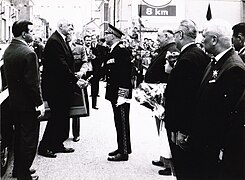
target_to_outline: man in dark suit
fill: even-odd
[[[195,39],[197,35],[197,28],[194,22],[190,20],[183,20],[178,27],[174,34],[177,47],[181,52],[174,67],[171,72],[168,81],[165,93],[166,94],[165,111],[165,122],[166,128],[168,132],[169,141],[173,159],[177,179],[189,179],[192,172],[189,162],[190,162],[189,157],[191,153],[189,153],[187,146],[184,140],[188,139],[190,132],[191,124],[194,119],[193,113],[195,106],[195,97],[203,75],[204,71],[206,67],[209,62],[209,58],[195,43]]]
[[[174,40],[174,36],[173,32],[170,28],[166,27],[163,27],[158,30],[157,35],[157,41],[159,42],[160,46],[159,54],[153,59],[146,72],[145,77],[145,82],[148,83],[167,83],[168,78],[169,74],[165,72],[165,68],[164,67],[166,63],[167,59],[167,55],[168,53],[175,54],[179,54],[179,50],[177,49],[176,44]],[[152,161],[152,164],[158,166],[164,166],[164,161],[168,160],[162,156],[160,156],[160,160],[158,161]],[[159,174],[164,175],[171,175],[171,169],[169,168],[164,169],[166,170],[161,170],[160,169]],[[156,117],[155,116],[158,134],[159,136],[160,134],[160,129],[161,119],[160,119]],[[172,62],[170,63],[174,63],[176,62]]]
[[[63,19],[58,22],[58,29],[51,36],[48,40],[45,47],[44,52],[43,68],[42,81],[42,87],[44,98],[46,99],[51,110],[51,118],[48,120],[44,134],[39,146],[38,154],[47,157],[55,158],[57,153],[70,153],[74,152],[74,148],[66,148],[63,143],[69,136],[69,107],[71,102],[72,96],[75,90],[76,86],[80,86],[85,82],[78,79],[74,74],[74,61],[72,53],[66,38],[73,30],[73,24],[67,20]]]
[[[33,35],[32,22],[25,20],[15,21],[12,27],[12,32],[14,37],[10,44],[5,51],[3,56],[4,62],[4,67],[9,93],[9,97],[11,110],[14,120],[15,133],[14,154],[14,162],[13,177],[17,177],[18,180],[25,180],[38,179],[38,176],[32,176],[30,175],[36,171],[34,170],[29,171],[34,160],[38,143],[39,133],[39,122],[38,117],[43,116],[45,111],[40,86],[40,75],[38,67],[38,60],[35,52],[27,44],[33,41]]]
[[[245,178],[244,159],[244,144],[245,140],[244,138],[245,110],[244,101],[245,97],[244,93],[245,89],[245,66],[241,58],[235,52],[231,45],[232,30],[230,24],[224,20],[214,20],[216,19],[210,21],[203,31],[203,40],[202,42],[206,51],[214,56],[213,60],[208,66],[205,72],[200,88],[198,92],[196,108],[196,117],[192,124],[190,139],[193,157],[193,171],[194,175],[193,179],[203,179],[207,180],[212,179],[217,179],[217,175],[221,169],[221,180],[241,180]]]
[[[107,43],[111,48],[109,55],[108,53],[107,67],[108,65],[107,77],[106,94],[105,98],[111,102],[113,110],[114,115],[114,119],[117,135],[117,142],[118,146],[117,150],[113,151],[114,152],[109,153],[108,161],[128,161],[128,156],[131,152],[130,132],[129,117],[130,104],[129,104],[128,100],[132,95],[131,72],[131,61],[130,54],[127,48],[124,47],[120,39],[123,34],[120,30],[109,24],[109,28],[105,32],[105,38]]]
[[[239,23],[233,26],[232,29],[233,31],[232,42],[236,51],[238,51],[238,53],[242,59],[245,64],[245,23],[243,22],[244,23]]]

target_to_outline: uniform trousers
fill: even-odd
[[[15,125],[14,135],[15,139],[14,140],[14,170],[12,170],[17,172],[17,179],[20,180],[27,180],[31,179],[30,171],[29,170],[34,160],[36,153],[38,143],[39,133],[40,123],[38,119],[37,120],[37,115],[35,111],[29,112],[13,112],[14,120],[14,127]]]
[[[118,150],[120,154],[130,154],[131,152],[131,146],[130,133],[129,114],[130,109],[130,105],[129,103],[125,103],[121,105],[117,106],[113,103],[112,102],[112,106],[114,115],[114,119],[117,136],[117,138]]]
[[[72,133],[74,138],[81,136],[80,135],[80,118],[78,117],[73,117],[72,120]]]
[[[94,75],[94,76],[91,81],[91,91],[92,103],[92,107],[96,107],[97,105],[97,99],[99,92],[99,79],[98,77]]]

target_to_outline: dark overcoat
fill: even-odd
[[[60,34],[56,31],[55,31],[48,40],[44,50],[43,72],[42,77],[42,87],[45,98],[54,97],[56,97],[62,99],[66,98],[68,96],[74,91],[74,87],[75,87],[78,80],[75,76],[74,73],[74,59],[72,54],[69,48]]]
[[[222,179],[244,179],[244,132],[245,116],[244,95],[241,100],[241,97],[245,90],[245,66],[241,58],[237,55],[233,49],[230,49],[212,68],[210,63],[207,69],[206,74],[199,90],[196,109],[196,118],[194,122],[193,120],[192,127],[191,140],[196,147],[209,147],[213,152],[217,151],[219,153],[221,149],[224,149],[222,169],[223,177]]]
[[[166,83],[168,79],[169,74],[165,72],[165,68],[164,66],[166,63],[166,57],[167,51],[171,52],[179,52],[179,50],[177,48],[175,43],[171,43],[165,46],[166,47],[161,48],[160,53],[153,59],[146,72],[145,77],[145,82],[150,83]]]
[[[166,116],[165,114],[166,127],[168,130],[175,131],[180,131],[184,134],[189,134],[191,120],[193,119],[193,115],[195,104],[195,100],[197,92],[203,76],[204,71],[206,67],[210,60],[208,56],[199,48],[194,44],[192,44],[182,51],[179,56],[176,63],[175,67],[171,71],[170,75],[166,89]]]
[[[74,74],[74,61],[72,53],[70,47],[65,42],[61,35],[56,31],[55,31],[48,40],[44,50],[43,72],[42,77],[42,88],[45,100],[46,99],[51,110],[51,116],[47,124],[42,140],[39,145],[39,151],[48,149],[55,151],[63,148],[64,144],[63,143],[69,136],[69,109],[71,102],[73,94],[77,86],[76,82],[78,81],[77,77]]]

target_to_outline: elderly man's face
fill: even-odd
[[[159,32],[158,30],[157,37],[157,42],[159,43],[160,47],[163,47],[164,46],[166,42],[166,38],[167,34],[164,32]]]
[[[63,35],[64,34],[66,36],[72,34],[74,27],[72,23],[67,21],[68,22],[64,22],[60,27],[60,29]]]
[[[203,31],[203,36],[202,43],[204,46],[206,52],[211,53],[212,53],[213,47],[214,47],[215,39],[217,39],[217,35],[216,35],[213,33],[206,30]]]

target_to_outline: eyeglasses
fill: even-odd
[[[165,30],[167,31],[163,31],[163,33],[167,33],[166,32],[174,35],[174,32],[171,30]]]
[[[177,30],[179,31],[175,31],[174,34],[175,35],[183,31],[181,30]]]

